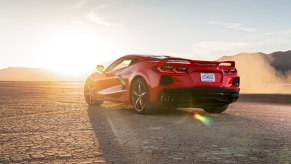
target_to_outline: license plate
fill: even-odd
[[[215,82],[215,77],[214,73],[202,73],[200,74],[201,78],[201,81],[204,82]]]

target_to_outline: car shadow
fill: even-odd
[[[155,163],[156,161],[152,157],[151,151],[152,151],[161,146],[151,139],[156,135],[155,132],[160,129],[170,130],[171,123],[176,128],[184,124],[197,124],[205,128],[207,127],[203,125],[197,120],[193,119],[193,111],[199,111],[200,114],[211,119],[215,119],[215,116],[206,113],[200,110],[193,109],[192,111],[178,110],[157,110],[151,114],[145,115],[136,114],[133,110],[127,109],[110,109],[102,107],[88,106],[88,115],[92,129],[96,138],[98,146],[106,163],[141,163],[143,159],[147,163]],[[166,134],[159,134],[166,138],[167,138]],[[229,114],[222,114],[222,115],[231,117]],[[186,134],[187,133],[187,129],[182,128]],[[175,144],[180,139],[175,138]],[[156,157],[159,158],[171,158],[166,155],[167,157]],[[235,118],[230,120],[236,120]],[[170,146],[173,143],[169,143]],[[165,156],[165,154],[161,155]]]
[[[123,144],[118,137],[117,133],[117,129],[116,129],[114,124],[111,119],[108,115],[108,111],[113,110],[114,110],[114,112],[128,113],[129,115],[129,111],[125,110],[121,111],[122,110],[107,109],[103,107],[92,106],[88,106],[88,109],[87,109],[90,122],[93,131],[99,145],[98,146],[100,149],[104,159],[107,163],[112,163],[118,161],[121,163],[126,163],[130,160],[130,156],[126,156],[127,149],[128,149],[125,145],[121,145]]]

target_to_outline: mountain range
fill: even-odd
[[[259,52],[255,53],[242,53],[232,56],[224,56],[218,59],[219,61],[232,60],[236,62],[236,66],[238,73],[241,78],[241,91],[251,93],[291,93],[291,51],[284,52],[275,52],[268,54],[263,53]]]
[[[54,71],[49,69],[37,68],[16,67],[15,67],[7,67],[9,68],[0,69],[0,81],[70,81],[75,80],[77,79],[72,79],[59,74]]]

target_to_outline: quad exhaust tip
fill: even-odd
[[[161,96],[160,98],[161,102],[173,102],[174,101],[174,97],[172,96]]]

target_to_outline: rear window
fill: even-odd
[[[168,56],[156,56],[152,55],[154,56],[148,56],[151,58],[155,60],[160,60],[170,57]]]
[[[192,64],[187,60],[168,60],[167,63],[171,63],[180,64]]]

